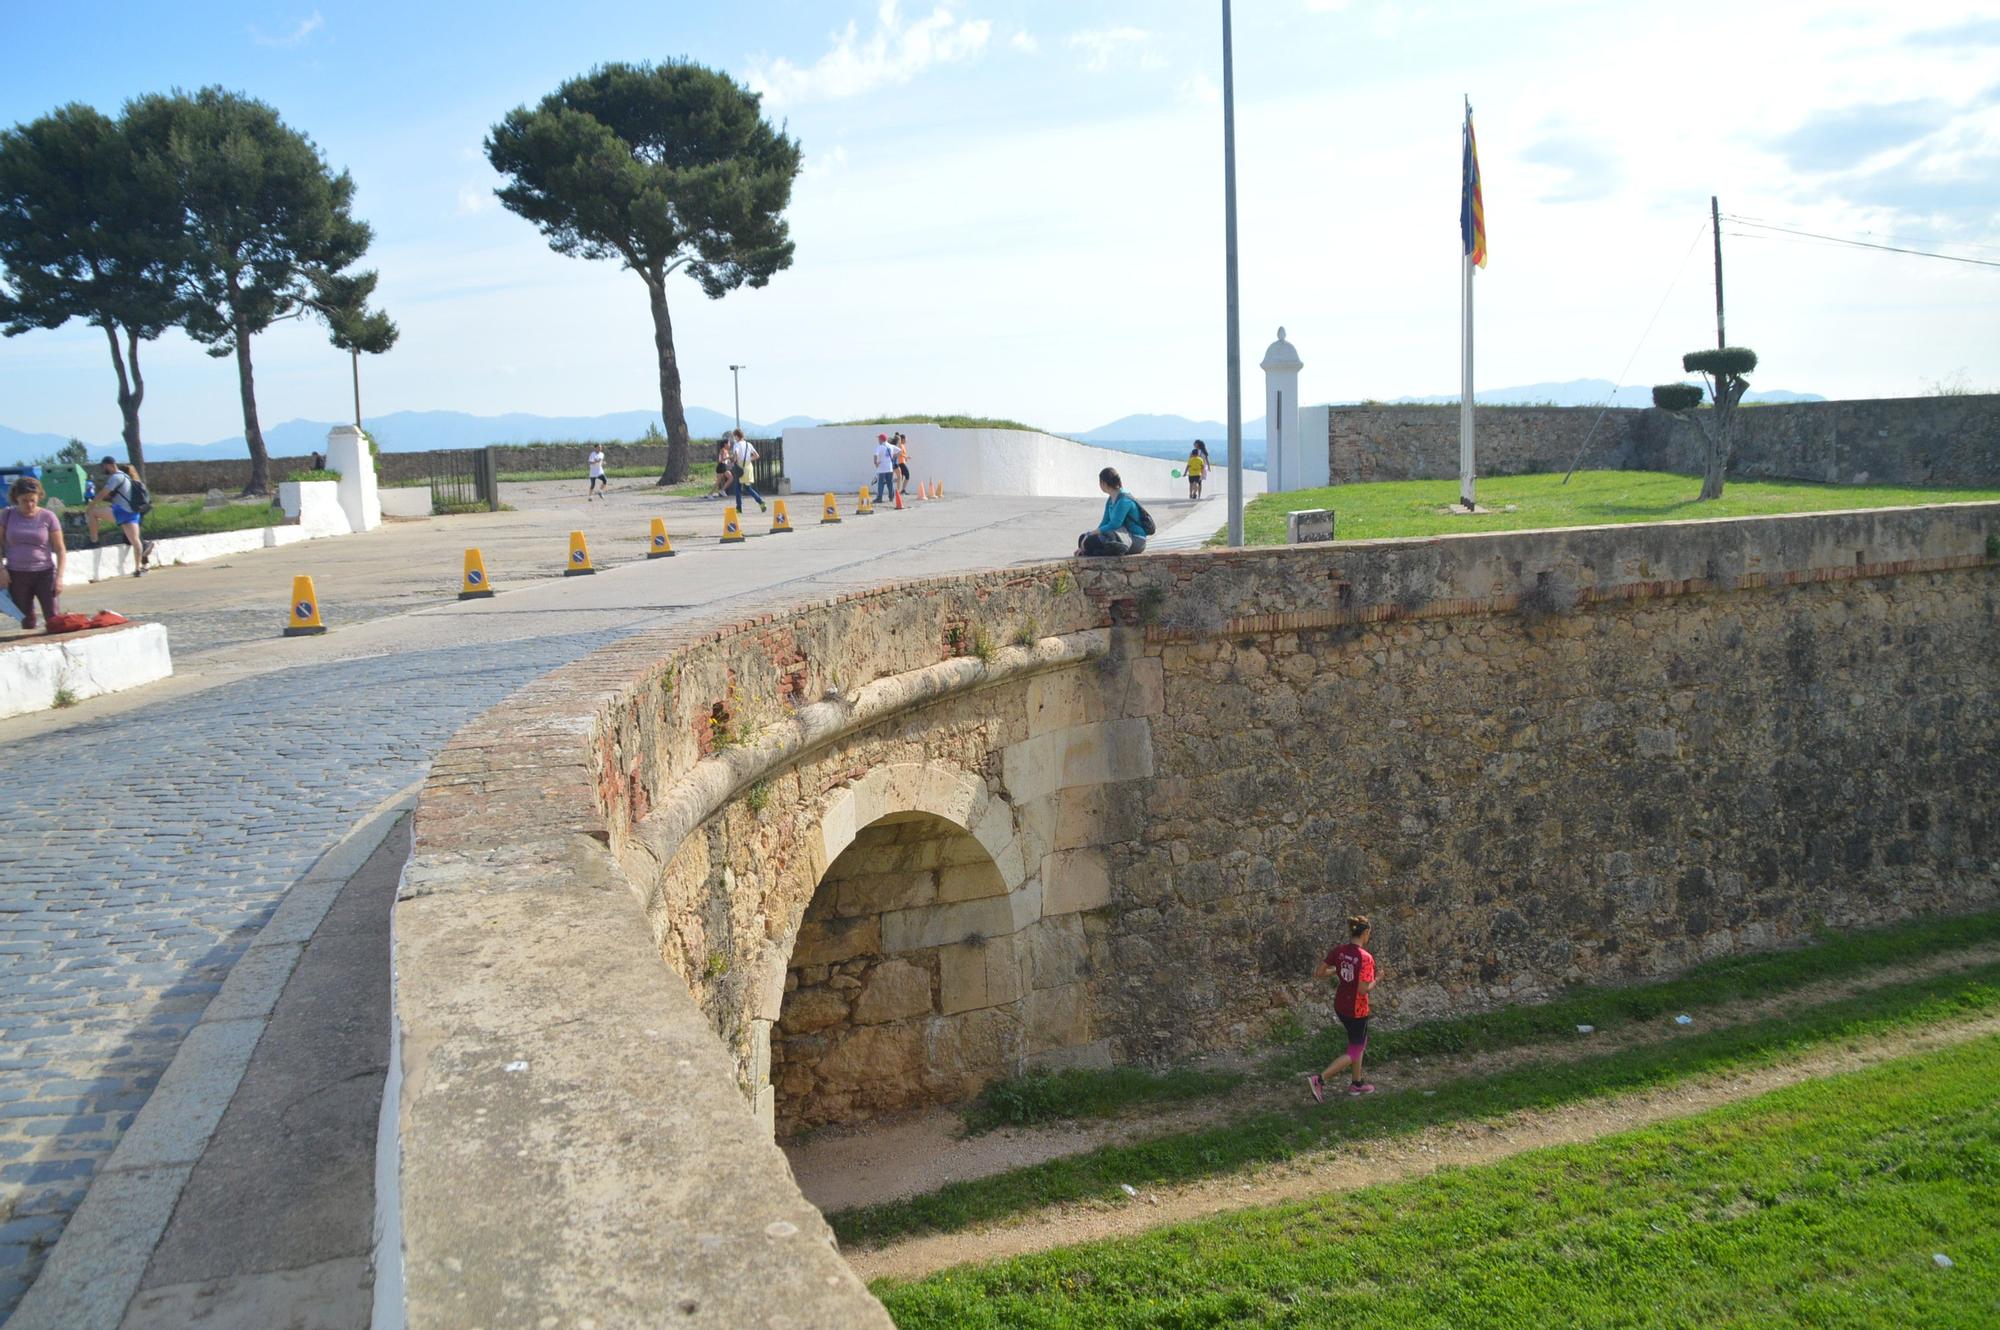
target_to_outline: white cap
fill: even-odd
[[[1267,372],[1275,371],[1296,370],[1303,368],[1303,363],[1294,347],[1286,339],[1285,329],[1281,326],[1277,333],[1277,340],[1272,343],[1265,353],[1259,368]]]

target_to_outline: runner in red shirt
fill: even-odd
[[[1347,1093],[1356,1097],[1373,1093],[1376,1087],[1362,1079],[1370,1007],[1369,994],[1376,982],[1375,958],[1365,949],[1372,930],[1367,916],[1357,915],[1349,918],[1350,940],[1328,952],[1314,971],[1315,980],[1337,975],[1339,980],[1335,998],[1335,1011],[1348,1036],[1348,1050],[1319,1073],[1307,1075],[1308,1087],[1316,1101],[1324,1102],[1326,1081],[1347,1068],[1352,1074]]]

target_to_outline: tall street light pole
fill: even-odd
[[[1241,391],[1233,92],[1233,69],[1230,0],[1222,0],[1223,110],[1224,132],[1226,288],[1228,505],[1228,546],[1237,547],[1244,545]]]
[[[740,390],[740,373],[747,365],[733,364],[729,366],[732,376],[735,410],[735,427],[737,432],[741,433]]]

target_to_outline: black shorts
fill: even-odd
[[[1366,1045],[1369,1016],[1351,1016],[1339,1015],[1338,1018],[1345,1031],[1349,1045]]]

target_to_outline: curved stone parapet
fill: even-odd
[[[395,918],[396,1077],[385,1113],[385,1244],[378,1300],[396,1296],[410,1326],[889,1324],[797,1190],[774,1135],[967,1096],[992,1077],[1040,1063],[1162,1062],[1255,1041],[1276,1022],[1329,1015],[1305,977],[1347,913],[1374,916],[1386,1022],[1528,1000],[1570,984],[1666,973],[1717,954],[1783,944],[1818,928],[1986,906],[2000,894],[2000,589],[2000,504],[1150,556],[937,579],[630,638],[538,681],[462,732],[436,762],[423,794]]]

